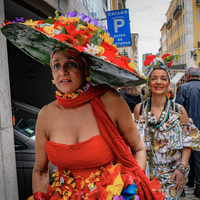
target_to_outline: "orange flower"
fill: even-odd
[[[79,21],[80,19],[78,17],[74,17],[72,18],[68,18],[69,23],[75,23]]]
[[[93,31],[99,30],[99,28],[94,26],[94,24],[89,24],[91,23],[87,22],[88,28]]]

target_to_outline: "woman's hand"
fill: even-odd
[[[185,176],[182,172],[177,169],[173,172],[173,173],[170,179],[171,183],[175,178],[176,182],[174,189],[178,190],[176,191],[181,191],[185,184]]]

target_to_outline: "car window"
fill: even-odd
[[[14,124],[13,128],[26,136],[34,139],[35,135],[35,128],[36,124],[37,116],[39,112],[39,110],[38,108],[34,108],[33,106],[22,103],[16,102],[18,103],[14,102],[13,101],[12,106],[13,114]]]

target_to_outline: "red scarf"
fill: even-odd
[[[125,166],[132,169],[136,177],[139,177],[139,181],[136,180],[136,184],[138,188],[139,195],[141,200],[156,200],[156,199],[160,200],[161,198],[154,194],[152,190],[151,184],[148,178],[144,173],[129,150],[129,148],[120,135],[118,130],[113,122],[109,116],[102,102],[99,97],[101,95],[105,93],[112,88],[107,85],[98,85],[92,87],[86,92],[81,94],[77,97],[73,99],[65,99],[57,95],[56,96],[59,103],[61,106],[69,108],[73,108],[84,105],[85,103],[90,102],[91,104],[92,110],[97,122],[100,131],[103,137],[117,157],[120,162]]]

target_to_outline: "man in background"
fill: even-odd
[[[181,104],[186,110],[189,118],[192,118],[194,125],[196,125],[199,130],[200,128],[200,82],[199,78],[200,74],[200,70],[198,66],[192,66],[187,69],[187,75],[186,73],[187,79],[187,83],[180,85],[177,90],[176,98],[175,102]],[[187,184],[190,187],[194,187],[194,181],[196,186],[196,187],[194,191],[195,196],[200,199],[200,151],[196,151],[192,150],[191,155],[189,160],[190,168],[188,179],[189,180]],[[195,181],[194,179],[195,176]]]
[[[128,86],[130,87],[125,87],[124,90],[120,90],[118,91],[127,103],[132,113],[133,113],[134,109],[134,108],[137,104],[141,102],[140,91],[140,86]]]

